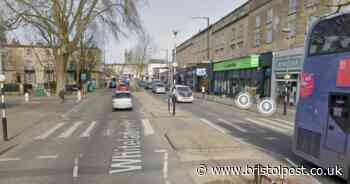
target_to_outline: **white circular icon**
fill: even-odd
[[[248,109],[250,108],[252,104],[252,100],[250,94],[248,93],[240,93],[235,100],[235,102],[236,106],[240,108],[241,109]]]
[[[269,116],[273,115],[276,111],[276,106],[275,102],[271,99],[270,98],[266,98],[261,101],[261,102],[257,104],[258,111],[262,114],[268,116]]]

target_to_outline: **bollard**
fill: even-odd
[[[1,96],[2,112],[2,123],[3,133],[3,137],[4,141],[8,141],[7,125],[6,111],[5,96],[4,92],[3,85],[1,85]]]
[[[82,98],[81,91],[79,89],[77,92],[77,102],[80,102]]]
[[[24,96],[25,96],[25,102],[29,102],[29,93],[27,91]]]

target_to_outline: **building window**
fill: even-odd
[[[296,13],[298,5],[298,0],[289,0],[289,8],[288,13],[291,14]]]
[[[260,16],[256,16],[256,27],[255,25],[256,28],[260,27],[261,23],[261,21]]]
[[[255,47],[260,47],[260,29],[256,29],[255,32]]]
[[[293,15],[289,15],[288,18],[288,27],[290,30],[290,34],[289,32],[288,38],[290,38],[295,37],[296,33],[296,14],[291,14]]]
[[[267,16],[266,23],[269,24],[273,22],[273,9],[271,9],[267,11]]]
[[[266,43],[272,43],[273,35],[273,9],[269,9],[271,10],[268,10],[267,14],[266,27]]]
[[[236,39],[236,28],[232,28],[232,40],[230,41],[234,42]]]
[[[260,47],[261,42],[259,41],[261,40],[260,31],[261,21],[260,16],[256,16],[256,22],[255,27],[256,25],[255,30],[255,47]]]
[[[266,43],[272,43],[272,38],[273,40],[272,36],[273,38],[273,33],[272,24],[271,23],[267,25],[266,30]]]

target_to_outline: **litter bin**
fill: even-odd
[[[35,91],[35,96],[45,96],[45,93],[44,88],[36,88]]]

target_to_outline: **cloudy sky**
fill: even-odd
[[[152,54],[155,58],[165,58],[166,56],[164,49],[170,49],[174,48],[174,39],[172,31],[177,29],[179,32],[177,39],[177,44],[189,38],[200,30],[206,28],[206,21],[199,19],[192,19],[192,17],[201,16],[209,16],[212,24],[236,8],[248,0],[148,0],[148,3],[140,9],[141,18],[146,29],[151,36],[155,45]],[[120,42],[110,42],[106,47],[106,59],[108,63],[115,62],[123,62],[124,60],[123,53],[126,48],[131,48],[135,43],[134,39],[130,38],[120,39]]]

